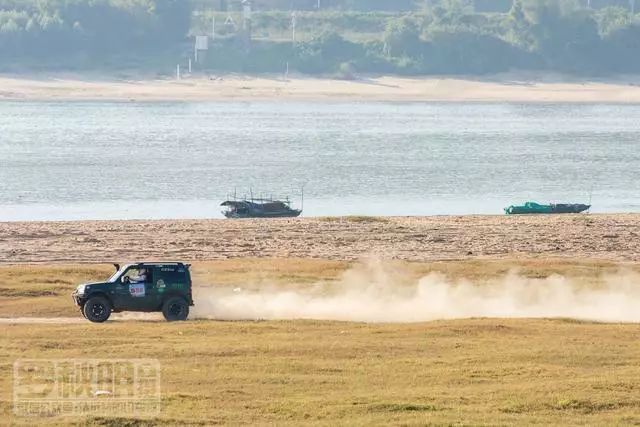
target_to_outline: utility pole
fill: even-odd
[[[251,49],[252,29],[252,5],[251,0],[242,0],[243,12],[243,29],[245,41],[245,48],[247,52]]]
[[[212,20],[212,40],[215,40],[215,15],[213,15]]]
[[[242,2],[243,14],[243,27],[246,31],[250,31],[251,29],[252,9],[252,5],[250,0],[243,0]]]
[[[630,0],[630,5],[631,13],[634,14],[635,14],[635,2],[636,4],[635,0]]]
[[[296,41],[296,32],[297,18],[295,10],[291,15],[292,36],[292,42],[295,43]]]

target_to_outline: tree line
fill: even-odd
[[[8,62],[26,58],[37,60],[60,59],[61,65],[66,61],[72,61],[69,56],[81,54],[100,56],[131,52],[135,53],[160,51],[169,45],[183,40],[189,30],[192,12],[189,3],[182,0],[0,0],[0,61],[6,66]]]
[[[584,8],[585,1],[569,0],[515,0],[507,13],[476,13],[465,0],[442,0],[430,2],[418,13],[389,16],[382,14],[340,14],[339,26],[311,24],[320,30],[310,39],[299,43],[255,42],[250,54],[243,54],[238,44],[231,39],[217,43],[217,52],[209,57],[209,67],[255,72],[281,70],[285,61],[297,70],[307,73],[336,73],[347,77],[359,72],[413,74],[477,74],[501,72],[515,69],[544,70],[590,75],[640,72],[640,15],[632,14],[628,8],[611,7],[595,10]],[[381,36],[363,40],[357,37],[346,37],[349,28],[343,21],[351,18],[351,27],[362,26],[363,18],[382,20],[381,25],[374,25]],[[284,22],[277,23],[271,22],[272,26],[286,27],[288,17],[281,16]]]
[[[268,36],[270,30],[290,31],[291,16],[286,12],[255,13],[252,20],[254,37],[250,43],[240,27],[221,34],[212,44],[203,65],[205,69],[244,72],[282,72],[288,64],[291,69],[310,74],[331,73],[347,78],[358,73],[442,74],[483,74],[518,69],[546,70],[584,74],[636,73],[640,71],[640,16],[623,7],[611,7],[595,10],[585,8],[583,0],[515,0],[507,13],[477,13],[465,0],[433,0],[417,3],[420,7],[415,12],[397,13],[318,12],[299,18],[300,24],[312,29],[309,37],[296,41]],[[97,68],[125,57],[142,58],[135,66],[168,70],[191,55],[193,47],[192,35],[202,33],[196,22],[201,11],[193,9],[195,3],[184,0],[0,0],[0,69],[23,66]]]

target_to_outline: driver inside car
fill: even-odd
[[[149,275],[147,270],[143,268],[138,271],[138,275],[132,278],[131,279],[131,283],[136,284],[140,284],[148,282]]]

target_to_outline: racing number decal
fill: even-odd
[[[144,297],[145,295],[145,286],[142,282],[141,284],[130,284],[129,287],[129,291],[132,297]]]

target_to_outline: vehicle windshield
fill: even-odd
[[[131,266],[128,265],[124,265],[126,266],[123,266],[111,276],[108,280],[109,283],[113,283],[117,281],[122,274]]]

